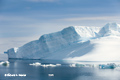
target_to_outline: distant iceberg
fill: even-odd
[[[65,60],[72,60],[89,61],[119,61],[120,59],[120,25],[116,23],[109,23],[102,27],[95,27],[77,26],[71,26],[66,28],[61,31],[53,33],[42,35],[39,39],[28,43],[18,48],[12,48],[7,51],[8,57],[11,58],[31,59],[48,59]]]

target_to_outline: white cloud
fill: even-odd
[[[8,16],[0,15],[0,21],[35,21],[35,19],[27,18],[28,17],[15,16]]]
[[[100,17],[84,17],[72,18],[65,18],[61,20],[68,21],[78,21],[91,20],[109,20],[107,21],[113,20],[117,21],[120,20],[120,16],[104,16]]]

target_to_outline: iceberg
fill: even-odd
[[[77,26],[71,26],[64,29],[58,32],[47,34],[42,35],[39,39],[39,40],[32,41],[18,48],[12,48],[7,51],[8,57],[11,58],[31,59],[47,59],[64,60],[71,60],[88,61],[119,61],[120,59],[120,53],[119,55],[120,49],[120,25],[116,23],[109,23],[102,27],[95,27]]]
[[[28,64],[31,65],[40,66],[42,64],[38,62],[36,62],[32,64]]]
[[[116,64],[112,63],[110,64],[106,64],[108,65],[102,64],[100,64],[99,67],[101,69],[112,69],[116,68]]]
[[[9,62],[7,61],[3,61],[5,62],[0,62],[0,65],[7,66],[9,66]]]

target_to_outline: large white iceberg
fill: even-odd
[[[120,49],[120,27],[118,24],[114,23],[108,23],[102,28],[98,27],[94,27],[76,26],[71,26],[66,28],[61,31],[53,33],[42,35],[39,39],[28,43],[18,48],[13,48],[8,50],[7,53],[9,57],[10,58],[14,58],[31,59],[51,59],[68,60],[72,60],[89,61],[113,61],[120,60],[120,53],[119,55]]]

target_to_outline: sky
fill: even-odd
[[[2,53],[10,48],[15,47],[19,47],[30,41],[39,39],[41,35],[50,33],[62,30],[64,28],[70,26],[94,26],[103,27],[106,23],[111,22],[115,22],[119,24],[120,24],[120,0],[0,0],[0,53]]]

